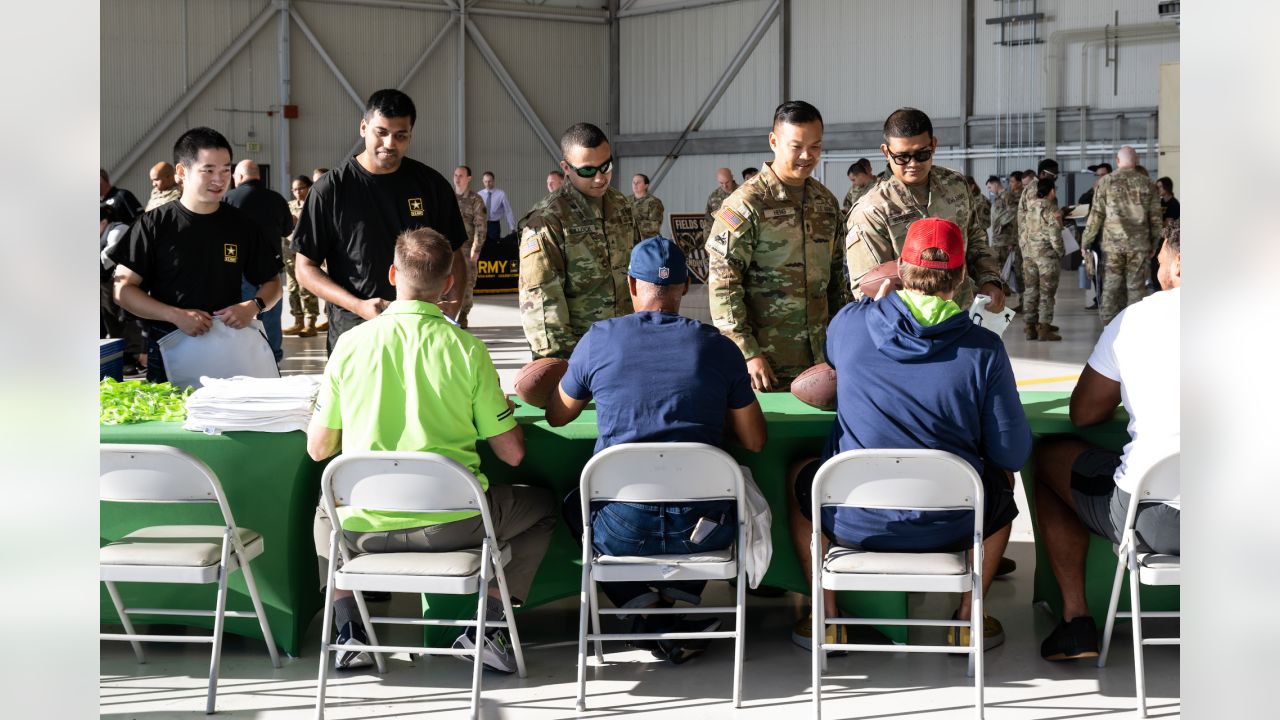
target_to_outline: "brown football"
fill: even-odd
[[[883,282],[887,277],[891,282],[890,291],[903,289],[898,269],[898,261],[894,259],[880,264],[868,271],[859,281],[859,290],[865,298],[874,298]]]
[[[540,408],[545,408],[551,393],[555,391],[568,366],[567,361],[559,358],[541,358],[528,363],[517,372],[514,382],[514,388],[518,397],[527,404]]]
[[[834,410],[836,405],[836,373],[830,365],[824,362],[810,367],[793,380],[790,387],[791,393],[801,401],[811,406],[824,410]]]

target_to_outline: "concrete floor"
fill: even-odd
[[[655,660],[646,652],[606,645],[606,666],[588,668],[588,717],[687,718],[751,718],[802,717],[810,713],[808,653],[790,642],[790,629],[801,610],[799,597],[768,598],[749,596],[743,708],[735,711],[730,704],[733,652],[728,641],[715,641],[704,657],[677,668]],[[1039,643],[1052,628],[1054,619],[1031,605],[1034,556],[1025,499],[1019,491],[1020,514],[1007,554],[1018,562],[1018,570],[995,583],[988,598],[988,612],[1003,621],[1006,644],[987,653],[987,717],[1037,720],[1129,716],[1135,706],[1131,635],[1122,623],[1106,670],[1087,662],[1049,664],[1039,657]],[[823,680],[825,718],[906,718],[973,718],[973,694],[962,658],[905,653],[866,654],[832,659]],[[578,718],[575,710],[577,598],[544,606],[519,616],[529,669],[527,679],[485,673],[484,718]],[[327,718],[402,717],[466,717],[471,666],[449,657],[415,658],[397,654],[388,663],[388,673],[330,673]],[[101,714],[105,717],[158,719],[197,717],[202,713],[208,662],[207,647],[151,644],[147,665],[137,665],[126,643],[101,643]],[[280,719],[313,717],[320,617],[315,618],[304,641],[305,653],[273,671],[262,642],[228,635],[224,643],[218,713],[227,717]],[[1073,274],[1064,273],[1056,319],[1065,341],[1053,343],[1025,342],[1017,319],[1005,337],[1020,388],[1070,390],[1102,327],[1095,311],[1086,311]],[[528,359],[514,296],[478,296],[471,331],[487,342],[508,392],[515,373]],[[1149,707],[1153,718],[1179,716],[1179,649],[1157,645],[1146,650]],[[284,372],[322,372],[324,339],[286,338]],[[912,594],[912,616],[946,618],[954,607],[954,596]],[[395,595],[389,612],[412,616],[418,609],[414,597]],[[707,602],[732,603],[726,584],[713,582],[706,595]],[[421,637],[410,628],[395,628],[390,642],[413,644]],[[912,642],[940,642],[941,630],[929,628],[912,634]],[[1148,635],[1176,634],[1176,624],[1148,623]]]

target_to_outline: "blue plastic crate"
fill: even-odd
[[[123,365],[124,339],[100,339],[100,379],[109,377],[119,381],[123,381]]]

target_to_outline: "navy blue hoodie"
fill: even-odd
[[[847,304],[830,322],[825,353],[837,376],[837,415],[824,456],[829,457],[846,450],[868,448],[927,448],[948,451],[968,461],[981,476],[987,461],[1007,470],[1021,469],[1030,454],[1031,434],[1018,394],[1008,354],[997,334],[978,326],[963,312],[933,326],[922,326],[895,292],[881,300]],[[903,511],[840,510],[837,521],[836,535],[848,537],[841,528],[863,536],[878,534],[875,529],[892,534],[968,534],[973,528],[967,519],[968,529],[937,527],[959,519],[948,513],[914,513]]]

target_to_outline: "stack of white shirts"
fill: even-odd
[[[286,432],[306,429],[311,416],[315,398],[322,375],[297,375],[278,378],[256,378],[240,376],[226,379],[201,377],[202,386],[186,399],[187,418],[184,424],[184,429],[213,434],[231,431]]]

